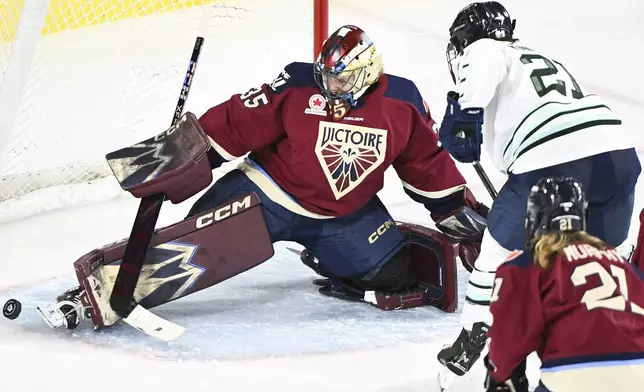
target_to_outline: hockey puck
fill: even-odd
[[[2,310],[5,317],[12,320],[16,319],[20,314],[22,309],[22,305],[19,301],[14,299],[9,299],[4,305]]]

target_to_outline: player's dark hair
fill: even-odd
[[[581,242],[592,246],[600,250],[605,250],[608,246],[604,241],[583,231],[553,231],[534,238],[530,245],[533,254],[534,264],[543,268],[550,268],[554,259],[565,247],[574,242]]]

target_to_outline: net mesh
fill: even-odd
[[[272,79],[290,61],[310,61],[314,26],[312,2],[299,0],[209,0],[52,0],[43,8],[35,2],[11,1],[0,6],[2,45],[0,52],[0,106],[4,105],[0,117],[0,202],[15,199],[44,188],[90,182],[111,175],[104,158],[107,153],[157,134],[169,127],[195,39],[203,35],[205,41],[186,109],[198,115],[231,95]]]

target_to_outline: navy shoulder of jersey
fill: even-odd
[[[530,252],[525,249],[521,250],[516,250],[511,253],[506,259],[503,264],[504,265],[513,266],[521,268],[529,268],[533,265],[534,259],[533,261],[533,256]]]
[[[417,109],[423,118],[425,118],[427,114],[424,103],[424,101],[418,89],[413,81],[400,77],[388,74],[386,74],[388,81],[387,88],[383,95],[383,96],[397,100],[403,101],[409,103]]]
[[[284,67],[284,70],[269,84],[272,90],[275,94],[279,94],[287,89],[295,87],[309,87],[318,88],[314,78],[314,67],[312,63],[298,62],[292,62]]]

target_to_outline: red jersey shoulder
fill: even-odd
[[[288,92],[294,89],[303,89],[311,91],[317,89],[313,73],[313,65],[310,63],[293,62],[284,67],[283,69],[272,81],[263,83],[260,87],[255,86],[238,95],[238,98],[245,108],[250,109],[267,108],[273,109],[286,99]]]

